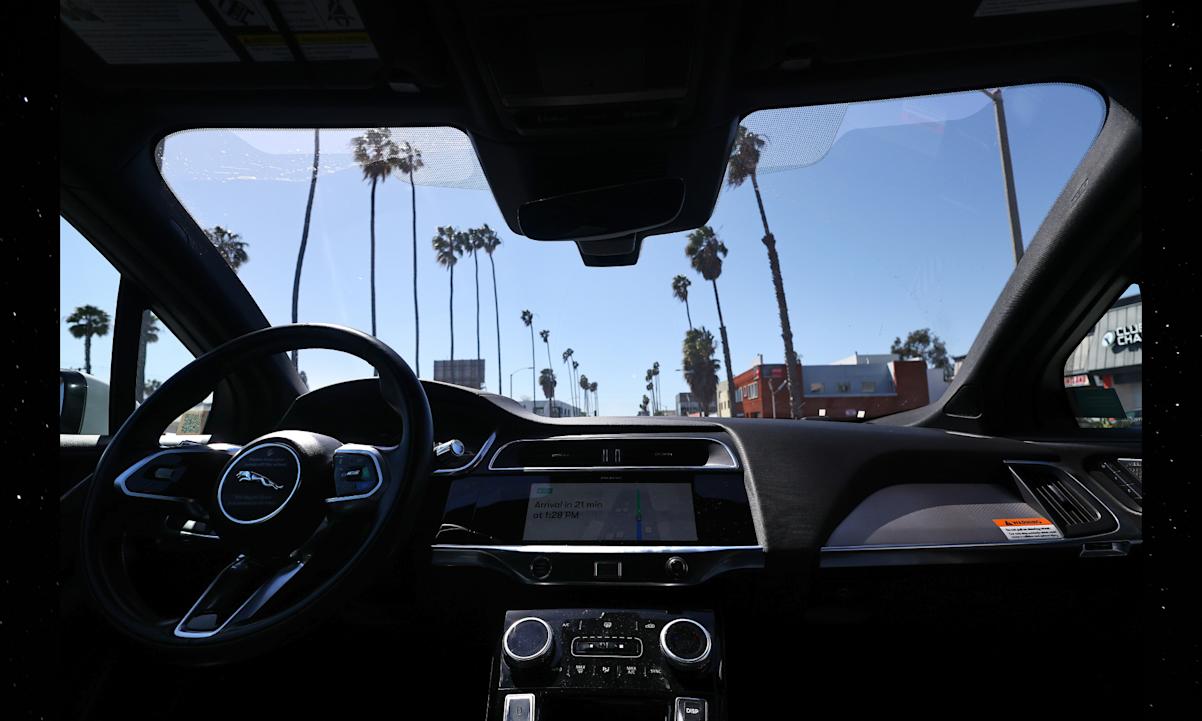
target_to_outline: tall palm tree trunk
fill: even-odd
[[[84,368],[86,374],[92,374],[91,357],[91,342],[92,334],[88,333],[84,335],[85,345],[85,364]]]
[[[688,301],[687,296],[684,302],[686,307],[686,314],[688,322],[689,328],[691,330],[693,330],[693,325],[691,321],[691,314]]]
[[[536,412],[537,388],[536,368],[534,330],[532,324],[530,327],[532,358],[532,364],[531,368],[532,372],[532,412]]]
[[[454,317],[453,310],[454,280],[454,266],[452,265],[449,270],[450,284],[449,316],[450,320],[450,360],[453,362],[455,358],[454,345]]]
[[[578,386],[576,382],[576,376],[571,364],[571,358],[569,358],[568,364],[570,399],[573,406],[578,408],[580,404],[578,397]],[[575,410],[572,414],[575,415]]]
[[[494,305],[496,328],[497,352],[498,394],[502,394],[504,389],[502,378],[501,359],[501,337],[499,321],[499,305],[495,269],[495,262],[491,254],[489,254],[494,294]]]
[[[411,189],[412,241],[413,267],[413,287],[415,327],[415,344],[414,367],[415,375],[420,376],[420,319],[418,301],[418,261],[415,187],[412,170],[409,171],[409,178]]]
[[[370,288],[371,316],[371,333],[374,338],[377,333],[376,300],[376,239],[375,235],[376,189],[378,179],[373,176],[371,190],[370,215]]]
[[[319,129],[314,129],[314,146],[313,169],[302,230],[302,234],[297,258],[292,295],[291,319],[294,324],[298,322],[299,289],[302,273],[302,268],[307,246],[311,217],[319,171],[319,155],[320,151],[319,140]],[[290,353],[295,370],[299,370],[299,351],[295,349]]]
[[[734,389],[733,374],[731,358],[729,351],[729,347],[727,333],[725,326],[716,283],[716,279],[711,282],[713,287],[720,326],[719,326],[724,356],[725,366],[728,383],[728,391],[732,400],[732,415],[734,408],[733,400],[734,396]]]
[[[476,324],[476,343],[477,352],[475,358],[481,358],[480,310],[479,281],[478,252],[473,252],[472,255],[474,263],[475,283]]]
[[[135,383],[135,397],[140,404],[145,398],[145,370],[148,347],[148,330],[151,320],[149,310],[143,310],[141,321]]]
[[[802,418],[802,400],[800,380],[798,376],[797,359],[794,347],[793,337],[775,238],[769,228],[756,175],[753,171],[751,175],[752,184],[765,233],[762,241],[767,249],[782,331],[781,335],[784,345],[791,414],[791,418]],[[725,344],[725,334],[723,338]]]
[[[554,388],[552,387],[550,395],[548,397],[547,417],[553,417]],[[553,369],[553,365],[551,360],[551,356],[549,342],[545,342],[548,358],[548,370]]]

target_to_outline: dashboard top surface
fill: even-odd
[[[530,484],[564,480],[564,469],[499,467],[494,462],[501,450],[518,440],[703,438],[730,450],[734,468],[694,468],[699,478],[717,471],[740,479],[750,527],[737,543],[696,545],[758,546],[771,555],[809,558],[825,551],[989,548],[1027,546],[1081,550],[1083,543],[1141,541],[1141,518],[1137,508],[1097,477],[1096,469],[1105,459],[1142,455],[1137,444],[1119,442],[1104,444],[1042,442],[991,437],[934,429],[875,424],[723,418],[584,418],[550,419],[532,414],[507,399],[436,382],[424,382],[434,415],[436,442],[459,438],[468,450],[463,458],[447,460],[434,468],[439,504],[463,480],[509,487],[521,516]],[[1007,470],[1016,463],[1047,464],[1108,521],[1106,531],[1081,538],[1063,533],[1058,537],[1011,538],[995,528],[972,524],[965,513],[981,522],[997,516],[1058,518]],[[342,441],[378,442],[395,423],[382,403],[374,402],[375,382],[364,379],[327,387],[298,398],[285,421],[318,424],[318,431],[340,421],[330,407],[354,407],[358,413],[350,439],[342,427]],[[607,468],[599,464],[574,482],[650,482],[657,478],[687,483],[679,468]],[[512,534],[483,543],[496,546],[548,545],[546,539],[525,539]]]

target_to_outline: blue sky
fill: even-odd
[[[1013,268],[992,103],[979,92],[821,109],[782,109],[751,114],[744,124],[768,137],[760,178],[768,219],[776,236],[797,350],[806,364],[828,363],[853,353],[886,353],[894,337],[925,326],[943,338],[953,355],[966,352]],[[535,330],[549,329],[560,398],[568,398],[561,352],[571,346],[583,372],[598,383],[602,414],[623,415],[636,413],[647,367],[659,360],[663,403],[687,388],[680,373],[680,344],[687,326],[684,307],[671,296],[670,279],[680,272],[692,278],[690,305],[694,322],[719,334],[712,287],[692,271],[684,254],[685,233],[649,237],[634,268],[585,269],[574,244],[530,241],[510,231],[483,185],[466,140],[450,131],[400,131],[426,150],[428,186],[418,177],[418,266],[422,319],[422,376],[432,376],[432,360],[449,358],[448,272],[435,264],[430,242],[438,225],[492,226],[504,240],[495,257],[500,301],[503,384],[507,395],[510,373],[531,364],[530,334],[518,317],[527,308],[535,312]],[[251,259],[238,273],[272,323],[290,322],[291,286],[307,191],[312,131],[276,131],[272,135],[193,130],[168,139],[164,173],[171,187],[202,227],[226,226],[246,239]],[[369,187],[350,161],[347,131],[323,131],[322,164],[301,291],[301,319],[370,328],[368,225]],[[1100,129],[1105,109],[1096,93],[1072,85],[1047,85],[1005,89],[1006,109],[1024,242],[1028,243]],[[748,368],[760,352],[768,363],[783,361],[779,322],[751,184],[723,190],[710,223],[730,250],[719,286],[736,374]],[[414,350],[409,186],[394,177],[377,189],[377,307],[380,337],[412,363]],[[61,315],[84,303],[115,308],[116,274],[68,224],[62,221]],[[476,357],[473,261],[465,257],[455,269],[455,356]],[[300,355],[312,386],[371,374],[364,364],[341,354],[313,350]],[[481,345],[489,391],[498,391],[491,278],[486,257],[480,257]],[[190,358],[178,342],[166,337],[149,352],[147,377],[164,379]],[[63,367],[82,366],[82,341],[69,336],[64,325],[59,347]],[[107,376],[109,338],[94,340],[93,365],[98,375]],[[514,376],[514,397],[531,396],[530,371]],[[535,365],[547,366],[546,347],[535,337]]]

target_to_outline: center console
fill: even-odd
[[[712,612],[609,609],[543,609],[507,611],[494,663],[488,715],[489,721],[581,721],[620,718],[624,721],[707,721],[723,718],[722,645]]]
[[[635,436],[544,439],[503,444],[483,470],[451,480],[433,552],[437,565],[484,567],[502,572],[523,583],[538,585],[688,585],[701,583],[725,571],[762,567],[763,552],[754,529],[741,466],[726,444],[710,437],[652,438]]]

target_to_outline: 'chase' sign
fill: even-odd
[[[1102,338],[1103,345],[1116,352],[1127,349],[1133,349],[1142,343],[1142,322],[1117,328],[1106,332]]]

